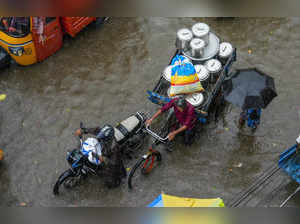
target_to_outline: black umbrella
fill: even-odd
[[[275,87],[274,79],[268,75],[260,71],[256,67],[251,69],[241,69],[237,70],[233,76],[233,78],[224,82],[224,90],[225,100],[242,108],[242,109],[259,108],[266,108],[267,106],[277,95]]]

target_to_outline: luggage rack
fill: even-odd
[[[236,48],[234,48],[234,50],[230,57],[227,60],[220,73],[220,75],[217,81],[214,85],[210,84],[208,89],[205,92],[207,96],[206,102],[197,107],[194,107],[198,110],[202,110],[208,112],[210,108],[210,107],[214,100],[218,95],[221,89],[223,82],[227,79],[231,79],[230,74],[229,72],[232,65],[236,60],[237,56],[236,52]],[[170,86],[170,83],[166,80],[165,79],[162,74],[161,74],[160,78],[153,89],[152,92],[157,94],[163,97],[164,98],[168,98],[168,94],[167,91]],[[169,66],[176,55],[184,55],[182,51],[177,49],[171,58],[168,64]],[[162,103],[158,103],[156,104],[160,104]]]

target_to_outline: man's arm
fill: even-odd
[[[168,136],[169,141],[172,141],[175,137],[176,135],[184,131],[188,128],[186,125],[184,125],[182,126],[176,130],[172,132],[169,133]]]
[[[146,121],[146,125],[149,125],[147,126],[151,125],[151,124],[155,118],[156,118],[162,113],[161,109],[157,111],[151,118]]]
[[[150,120],[149,118],[146,122],[146,126],[147,124],[148,126],[152,123],[155,118],[156,118],[162,113],[170,109],[173,105],[174,100],[171,101],[163,106],[163,107],[154,114]]]
[[[96,136],[100,131],[101,129],[100,127],[97,127],[93,128],[86,128],[82,129],[80,128],[75,131],[75,135],[77,136],[81,136],[83,134],[91,134]]]
[[[99,127],[96,127],[92,128],[86,128],[82,131],[84,131],[84,134],[91,134],[96,136],[100,131],[102,129]]]

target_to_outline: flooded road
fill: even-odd
[[[0,103],[0,146],[5,152],[5,160],[0,166],[0,206],[15,206],[25,203],[29,206],[144,206],[148,204],[162,192],[173,195],[202,198],[221,197],[228,203],[251,184],[265,169],[276,163],[279,153],[295,143],[296,137],[300,134],[299,101],[300,91],[300,18],[239,19],[163,18],[113,18],[100,29],[88,28],[82,32],[75,39],[66,38],[62,49],[42,63],[27,67],[12,66],[0,73],[0,93],[8,94],[6,100]],[[102,125],[106,123],[114,124],[141,110],[153,113],[159,108],[146,100],[146,90],[152,89],[173,53],[176,31],[183,27],[190,27],[199,20],[208,23],[213,31],[223,40],[231,42],[237,49],[238,56],[235,68],[257,67],[274,77],[279,95],[263,113],[261,125],[254,136],[249,136],[237,128],[237,121],[240,112],[238,108],[229,106],[219,124],[211,123],[191,147],[182,146],[179,138],[173,153],[162,152],[163,160],[160,166],[145,180],[144,188],[129,191],[125,179],[120,188],[108,190],[99,178],[88,179],[86,183],[57,197],[52,195],[52,187],[59,175],[69,167],[65,159],[67,150],[73,149],[77,142],[73,134],[81,120],[88,126]],[[298,186],[287,176],[280,172],[274,180],[260,192],[253,195],[245,205],[250,206],[277,206]],[[300,206],[300,194],[289,202],[288,206]],[[127,168],[131,166],[135,159],[126,163]],[[138,155],[146,151],[146,147]]]

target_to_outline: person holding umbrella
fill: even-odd
[[[246,121],[247,121],[247,123],[248,127],[254,130],[257,129],[257,128],[260,123],[260,119],[262,110],[261,109],[257,109],[253,108],[251,109],[243,110],[241,113],[239,121],[240,128],[244,126]]]
[[[223,86],[224,88],[224,92],[225,100],[243,109],[243,111],[240,116],[239,123],[241,127],[245,124],[245,121],[247,121],[247,125],[254,130],[257,128],[260,123],[260,119],[262,111],[262,107],[264,110],[269,104],[277,95],[274,79],[270,76],[261,71],[256,68],[251,69],[240,69],[236,71],[232,78],[226,81]]]

